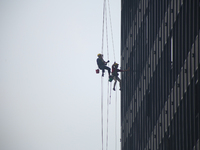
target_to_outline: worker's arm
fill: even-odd
[[[118,72],[125,72],[130,70],[130,68],[126,69],[128,70],[119,70],[118,68]]]
[[[106,66],[108,62],[109,64],[109,59],[106,63],[104,60],[104,63]]]

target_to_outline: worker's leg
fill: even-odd
[[[104,73],[105,71],[103,67],[102,72],[102,76],[104,76]]]
[[[104,69],[108,70],[109,75],[110,77],[110,68],[106,66],[104,66]]]
[[[110,77],[110,68],[106,66],[102,66],[98,67],[102,70],[102,76],[104,76],[105,69],[108,70],[109,75]]]
[[[104,66],[101,66],[98,68],[102,70],[102,76],[104,76],[104,71],[105,73]]]
[[[116,77],[114,75],[114,82],[115,80],[114,84],[113,89],[115,92],[115,88],[117,81]]]
[[[117,75],[116,80],[119,81],[119,84],[121,90],[121,80]]]

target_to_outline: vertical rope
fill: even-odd
[[[117,93],[116,91],[116,95],[115,98],[116,96],[115,103],[115,150],[117,150]]]
[[[101,77],[101,129],[102,143],[102,150],[103,150],[103,145],[104,147],[103,142],[103,77]],[[103,17],[102,32],[102,48],[101,52],[103,55],[104,41],[104,22],[105,18],[104,20],[105,14],[106,4],[106,0],[104,0],[103,7]]]
[[[103,77],[101,77],[101,130],[102,134],[101,132],[102,136],[102,150],[103,150]]]
[[[106,145],[106,150],[108,150],[108,130],[109,116],[109,100],[110,102],[109,97],[109,82],[108,80],[108,84],[107,89],[108,87],[107,92],[107,130]],[[105,20],[106,24],[105,22],[106,26],[106,34],[107,48],[107,58],[109,61],[109,55],[108,40],[108,34],[107,19],[107,9],[105,4],[105,15],[106,13],[105,18]],[[109,63],[108,66],[109,68]]]
[[[105,22],[106,26],[106,34],[107,48],[107,58],[109,61],[109,54],[108,41],[108,33],[107,20],[107,9],[105,4],[105,11],[106,17],[105,15],[105,20],[106,24]],[[109,67],[109,64],[108,65]]]
[[[106,0],[104,0],[103,7],[103,18],[102,31],[102,48],[101,53],[103,54],[104,40],[104,22],[105,18],[104,20],[106,6]]]
[[[108,131],[109,117],[109,81],[108,83],[107,96],[107,131],[106,144],[106,150],[108,150]]]
[[[110,7],[109,0],[108,1],[108,5],[109,13],[110,23],[111,33],[112,41],[113,51],[114,61],[115,63],[115,56],[114,43],[113,37],[112,24],[111,15],[110,11]]]
[[[103,17],[102,34],[102,49],[101,53],[103,54],[104,42],[104,23],[106,26],[106,33],[107,49],[107,58],[109,61],[108,39],[108,34],[107,19],[107,15],[106,0],[104,0],[103,9]],[[108,149],[108,131],[109,115],[109,105],[111,102],[111,86],[113,85],[110,85],[110,96],[109,93],[109,83],[108,81],[108,85],[107,102],[107,131],[106,146],[106,150]],[[102,150],[103,150],[103,143],[104,145],[103,140],[104,140],[103,137],[103,78],[101,78],[101,118],[102,134]],[[112,28],[111,16],[110,9],[109,0],[108,1],[108,5],[110,20],[111,33],[112,39],[113,50],[114,60],[115,62],[115,55],[114,44]],[[117,136],[117,129],[115,126],[115,136]],[[117,124],[116,122],[115,120],[115,124]],[[108,66],[109,68],[109,63]],[[115,147],[117,147],[116,145]],[[117,100],[116,101],[117,103]],[[117,113],[116,114],[117,116]],[[117,117],[116,118],[117,120]]]
[[[110,99],[109,104],[111,104],[111,93],[112,85],[112,81],[110,84]]]

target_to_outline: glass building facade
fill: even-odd
[[[130,67],[130,72],[123,72],[121,76],[122,80],[121,101],[121,150],[200,150],[200,0],[121,0],[121,69],[126,69]]]

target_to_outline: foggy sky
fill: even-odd
[[[94,72],[97,67],[96,62],[97,54],[101,52],[102,36],[103,1],[59,0],[55,1],[37,0],[33,1],[19,0],[8,0],[4,1],[0,0],[0,7],[0,103],[0,149],[3,150],[93,150],[101,150],[101,75]],[[116,60],[120,62],[120,1],[110,0],[112,23],[114,38]],[[116,93],[112,92],[112,96],[111,105],[109,105],[109,149],[115,149],[115,99]],[[104,78],[104,137],[106,133],[107,73]],[[119,92],[117,92],[118,101],[117,103],[118,109],[117,117],[118,125],[117,140],[118,150],[120,147],[120,129],[119,125],[120,117]],[[114,61],[111,46],[109,46],[111,64]],[[111,37],[109,37],[109,43],[111,43]],[[106,48],[104,51],[106,60]]]

